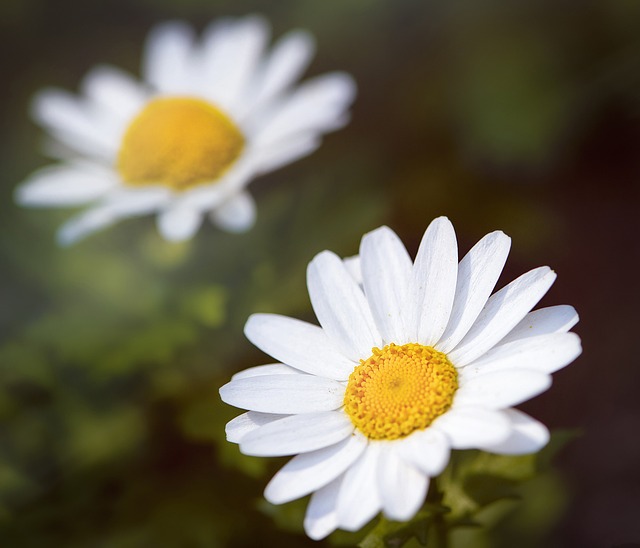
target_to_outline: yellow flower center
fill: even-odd
[[[245,143],[244,136],[231,119],[213,105],[199,99],[183,97],[156,98],[149,102],[130,124],[123,138],[117,161],[117,168],[124,182],[131,186],[164,185],[178,191],[214,181],[222,175],[240,155]]]
[[[345,410],[356,427],[371,440],[391,440],[404,437],[417,430],[425,429],[439,416],[446,412],[451,406],[454,394],[458,387],[457,372],[445,354],[427,346],[412,343],[399,346],[391,343],[382,349],[373,348],[371,357],[361,362],[350,375],[344,398]]]

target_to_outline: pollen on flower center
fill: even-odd
[[[117,168],[124,182],[131,186],[141,186],[161,184],[176,190],[184,190],[197,185],[214,181],[222,175],[238,157],[242,151],[245,141],[243,134],[230,118],[213,105],[199,99],[184,97],[164,97],[151,100],[131,123],[123,138],[117,160]]]
[[[344,398],[345,410],[356,427],[370,439],[389,440],[405,437],[414,431],[424,429],[451,407],[454,394],[458,387],[457,372],[445,354],[430,347],[412,343],[399,346],[392,343],[382,349],[374,348],[371,357],[361,362],[350,375]]]

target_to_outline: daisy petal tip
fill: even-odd
[[[31,191],[28,185],[22,184],[14,189],[13,194],[13,198],[15,202],[19,205],[24,206],[28,206],[33,205],[35,201],[31,197]]]
[[[304,52],[304,55],[310,58],[315,54],[317,47],[317,43],[315,38],[313,34],[306,30],[302,29],[298,29],[291,32],[290,37],[291,40],[295,40],[297,43],[297,48],[302,52]]]
[[[307,279],[317,276],[328,264],[337,260],[341,261],[336,254],[328,250],[323,250],[314,256],[307,266]]]
[[[81,217],[72,219],[62,226],[56,233],[56,241],[59,246],[65,248],[70,247],[86,237],[91,233],[100,228],[100,226],[94,226],[87,217]]]
[[[329,75],[329,76],[336,87],[340,87],[342,91],[343,97],[346,101],[350,101],[354,97],[357,90],[357,85],[355,80],[349,73],[342,71],[335,71]]]
[[[326,525],[319,520],[305,518],[304,523],[304,528],[306,535],[310,538],[315,541],[319,541],[324,539],[337,529],[337,524]]]
[[[63,230],[59,230],[56,234],[56,242],[59,247],[66,248],[70,247],[77,242],[83,238],[80,236],[73,236]]]
[[[511,455],[523,455],[535,453],[539,451],[548,444],[550,437],[550,433],[547,427],[539,421],[516,409],[508,409],[503,412],[511,424],[510,434],[500,443],[484,447],[484,450],[498,454]]]
[[[501,230],[496,230],[489,234],[495,238],[495,239],[500,241],[509,249],[511,245],[512,241],[511,237]]]
[[[35,120],[39,123],[43,123],[46,119],[46,111],[49,110],[50,103],[59,99],[64,93],[63,91],[53,87],[47,87],[36,92],[31,99],[29,106],[29,111],[31,118]]]
[[[361,241],[362,242],[373,240],[380,238],[389,238],[387,237],[397,238],[396,234],[388,225],[383,225],[370,231],[364,235]]]
[[[228,403],[225,399],[228,393],[230,382],[228,382],[219,388],[218,391],[220,397],[223,402]]]
[[[283,496],[283,494],[279,489],[272,479],[267,485],[263,493],[264,498],[270,503],[274,505],[282,504],[287,502],[287,498]]]
[[[443,215],[433,219],[429,226],[427,230],[432,226],[435,227],[440,227],[445,228],[449,230],[454,230],[453,224],[447,216]]]

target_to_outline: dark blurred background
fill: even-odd
[[[513,237],[513,249],[500,286],[533,267],[549,263],[560,276],[542,304],[574,304],[582,318],[575,330],[583,337],[584,355],[556,376],[553,389],[521,407],[554,429],[572,430],[574,436],[554,458],[554,468],[530,488],[530,494],[494,519],[504,525],[467,546],[613,546],[640,542],[640,365],[635,347],[638,325],[640,134],[640,1],[470,0],[443,2],[416,0],[277,0],[118,0],[98,3],[79,0],[8,0],[0,3],[2,141],[0,195],[0,545],[10,547],[174,547],[318,545],[300,533],[304,502],[274,508],[260,498],[264,485],[283,460],[246,458],[224,440],[224,423],[239,412],[220,403],[216,390],[237,370],[269,361],[241,335],[250,312],[276,312],[313,320],[305,285],[305,266],[317,251],[329,248],[343,255],[355,255],[362,233],[388,223],[414,252],[430,219],[444,213],[454,221],[462,253],[487,232],[500,228]],[[230,235],[206,225],[190,243],[170,245],[158,236],[151,216],[123,222],[66,250],[54,245],[54,231],[72,211],[18,209],[11,192],[32,170],[48,162],[38,151],[44,133],[27,118],[30,98],[41,87],[54,85],[75,92],[84,74],[97,63],[110,63],[137,74],[144,35],[157,22],[179,17],[202,29],[213,17],[261,12],[272,21],[275,38],[294,27],[308,28],[317,38],[318,53],[308,75],[339,69],[353,73],[360,89],[349,127],[328,137],[318,153],[252,183],[259,210],[257,226],[247,235]],[[340,535],[324,543],[357,541]]]

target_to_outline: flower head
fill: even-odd
[[[312,493],[305,520],[307,534],[318,540],[338,528],[356,531],[380,511],[393,520],[411,519],[424,502],[430,479],[446,468],[451,450],[476,448],[503,454],[534,453],[547,443],[549,434],[544,425],[512,407],[539,394],[551,386],[551,373],[571,363],[582,352],[578,335],[568,332],[579,319],[572,306],[554,306],[531,311],[555,280],[556,274],[546,266],[527,272],[491,296],[509,253],[510,239],[498,230],[482,238],[459,263],[454,228],[446,218],[437,218],[426,230],[414,263],[399,239],[388,227],[381,227],[362,238],[359,259],[346,262],[326,250],[315,257],[309,265],[307,281],[311,302],[321,327],[278,315],[258,314],[250,317],[244,330],[249,340],[281,363],[254,367],[237,374],[220,391],[223,401],[249,411],[227,423],[227,439],[240,445],[242,453],[259,456],[296,455],[274,477],[265,490],[265,498],[277,505]]]
[[[200,42],[196,41],[189,25],[173,22],[154,28],[146,45],[143,66],[144,82],[138,82],[118,69],[102,66],[94,68],[83,81],[81,98],[58,90],[44,90],[34,100],[33,115],[50,133],[49,151],[62,162],[34,173],[17,189],[16,200],[27,206],[69,206],[89,204],[89,208],[60,229],[59,242],[69,244],[124,217],[158,212],[158,230],[169,240],[188,239],[197,231],[206,212],[216,225],[231,232],[249,230],[255,220],[255,204],[245,188],[253,177],[280,167],[313,152],[320,144],[321,136],[344,125],[348,120],[347,109],[356,93],[352,79],[344,73],[326,74],[294,86],[314,54],[313,38],[304,31],[292,32],[283,37],[267,52],[268,24],[260,17],[217,20],[206,29]]]

